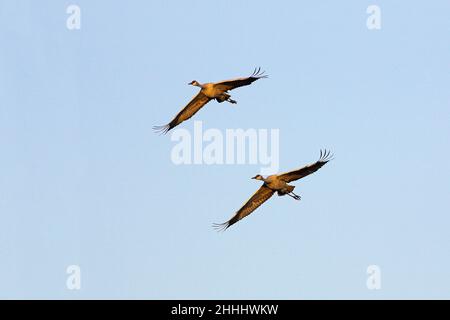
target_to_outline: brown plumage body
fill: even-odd
[[[255,179],[264,181],[265,185],[272,190],[273,190],[277,191],[278,195],[285,195],[290,193],[294,190],[295,186],[290,185],[283,180],[278,177],[278,175],[271,175],[266,178],[255,178]],[[262,176],[257,176],[260,177]]]

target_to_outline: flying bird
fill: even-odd
[[[332,159],[331,151],[321,150],[319,160],[312,164],[299,169],[284,173],[269,176],[265,178],[258,174],[251,179],[262,180],[264,183],[235,214],[231,219],[224,223],[220,224],[213,224],[214,228],[220,231],[225,230],[235,223],[249,215],[266,201],[277,191],[278,196],[282,196],[287,195],[297,200],[301,200],[301,197],[293,192],[295,186],[290,185],[287,183],[298,180],[315,172]]]
[[[249,85],[255,81],[262,78],[268,78],[261,70],[261,68],[256,68],[250,77],[240,78],[213,83],[208,83],[202,84],[195,80],[194,80],[187,84],[201,88],[199,92],[168,124],[161,126],[154,126],[153,129],[158,132],[164,134],[186,120],[190,118],[211,100],[215,99],[219,103],[226,101],[233,104],[237,103],[227,92],[236,88]]]

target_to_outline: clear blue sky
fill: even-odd
[[[277,298],[296,299],[319,298],[450,298],[450,89],[450,37],[450,1],[243,1],[177,1],[0,1],[0,220],[0,298]],[[271,78],[232,92],[237,105],[211,103],[195,117],[207,128],[280,128],[280,164],[283,171],[316,161],[320,148],[331,148],[336,158],[312,176],[294,184],[303,201],[274,197],[250,216],[220,235],[212,230],[211,223],[226,221],[259,186],[259,182],[248,179],[259,172],[259,165],[216,165],[176,166],[170,161],[171,137],[154,135],[150,127],[167,122],[197,91],[186,83],[192,80],[213,81],[249,74],[255,66],[262,66]],[[81,266],[82,288],[78,292],[66,289],[66,266],[74,264]],[[372,4],[381,6],[382,30],[371,31],[366,28],[366,7]],[[382,290],[372,291],[366,288],[366,267],[373,264],[381,267]],[[66,7],[71,3],[81,6],[81,30],[66,29]],[[180,126],[192,130],[192,120]]]

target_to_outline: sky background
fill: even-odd
[[[49,1],[0,0],[0,298],[35,298],[244,299],[335,299],[450,298],[450,74],[449,1],[218,1]],[[248,179],[258,173],[261,165],[174,165],[169,157],[174,141],[152,133],[152,126],[167,123],[197,91],[186,84],[194,79],[204,82],[249,75],[256,66],[261,66],[271,77],[231,92],[238,105],[211,103],[180,128],[193,129],[193,119],[202,121],[206,128],[280,128],[280,170],[288,170],[316,161],[320,148],[331,148],[336,158],[315,174],[295,183],[301,202],[285,197],[275,197],[224,233],[215,233],[210,224],[227,220],[259,186],[259,182]],[[66,29],[66,7],[72,3],[81,7],[81,30]],[[81,266],[81,290],[66,289],[66,268],[70,265]],[[367,30],[367,7],[373,4],[381,7],[381,30]],[[369,290],[366,286],[368,265],[381,267],[381,290]]]

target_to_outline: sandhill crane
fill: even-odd
[[[235,214],[231,219],[224,223],[220,224],[213,224],[214,228],[220,231],[225,230],[240,220],[249,215],[272,196],[276,191],[279,196],[287,195],[299,201],[301,197],[293,192],[295,186],[289,185],[288,183],[302,178],[315,172],[333,158],[330,152],[326,150],[321,150],[319,160],[312,164],[299,169],[288,172],[275,175],[271,175],[265,178],[258,174],[251,179],[262,180],[264,183],[256,192]]]
[[[216,99],[220,103],[226,101],[233,104],[237,103],[236,101],[231,99],[231,97],[228,93],[228,91],[240,87],[249,85],[255,81],[262,78],[267,78],[267,75],[264,75],[264,72],[261,72],[261,68],[256,68],[250,77],[240,78],[213,83],[200,84],[197,80],[194,80],[188,84],[202,88],[199,92],[167,125],[159,126],[154,126],[153,129],[158,132],[164,134],[182,122],[190,118],[212,99]]]

